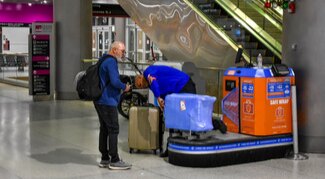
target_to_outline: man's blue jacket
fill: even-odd
[[[101,86],[102,90],[104,88],[102,95],[98,101],[96,101],[96,103],[101,104],[112,106],[117,106],[119,102],[120,98],[121,90],[125,90],[126,86],[124,83],[122,83],[119,76],[118,65],[116,58],[107,55],[103,55],[99,60],[104,60],[99,69],[99,73],[101,81]]]

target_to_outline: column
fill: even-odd
[[[283,62],[292,67],[296,75],[298,115],[299,143],[299,150],[303,152],[308,152],[325,153],[325,132],[324,128],[325,124],[325,112],[324,108],[325,102],[325,80],[324,82],[325,74],[325,55],[324,51],[325,47],[325,37],[324,33],[325,23],[325,12],[323,7],[325,7],[325,1],[323,0],[304,1],[296,0],[296,11],[293,15],[285,11],[284,13],[283,34]]]
[[[92,46],[92,0],[53,0],[54,8],[54,18],[56,26],[56,68],[55,66],[56,74],[56,99],[60,100],[71,99],[78,99],[75,87],[73,84],[75,75],[82,69],[82,59],[89,59],[93,57],[91,52]]]

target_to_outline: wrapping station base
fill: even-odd
[[[217,131],[213,131],[212,134],[204,136],[194,139],[190,139],[179,136],[175,136],[168,139],[169,143],[168,147],[169,151],[168,161],[172,164],[180,166],[193,167],[212,167],[251,162],[259,161],[276,158],[282,158],[288,156],[293,148],[293,140],[292,135],[283,135],[260,137],[251,136],[235,133],[222,134]]]

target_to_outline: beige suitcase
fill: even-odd
[[[159,121],[159,109],[156,107],[150,107],[134,106],[130,108],[129,115],[129,126],[128,141],[130,152],[131,154],[135,149],[138,150],[153,150],[155,154],[159,149],[161,153],[161,147],[159,133],[160,124]]]

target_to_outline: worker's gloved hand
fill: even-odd
[[[164,100],[162,98],[158,97],[157,101],[158,99],[158,103],[162,111],[164,110]]]

